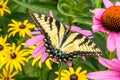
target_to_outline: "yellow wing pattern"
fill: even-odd
[[[40,32],[45,36],[47,48],[49,52],[48,53],[52,54],[53,58],[55,56],[57,56],[59,61],[65,61],[74,57],[74,53],[75,55],[75,56],[79,54],[86,55],[95,55],[95,53],[97,53],[101,54],[101,51],[92,40],[91,40],[79,33],[70,31],[70,29],[66,28],[62,23],[57,20],[53,18],[42,14],[36,13],[32,13],[31,12],[30,17],[35,24],[38,29],[40,29]],[[68,58],[71,54],[73,57]],[[48,41],[50,41],[50,42],[48,45]]]

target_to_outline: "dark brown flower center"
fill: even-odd
[[[2,4],[1,6],[0,4],[0,8],[3,8]]]
[[[14,53],[12,53],[11,55],[10,53],[11,59],[15,59],[17,55]]]
[[[26,26],[23,24],[22,23],[19,27],[20,29],[24,29]]]
[[[72,74],[70,77],[70,80],[78,80],[78,76],[76,74]]]
[[[0,43],[0,51],[3,50],[3,47]]]
[[[102,22],[104,26],[107,30],[116,32],[120,32],[120,6],[112,6],[108,8],[107,8],[103,14],[102,18]]]

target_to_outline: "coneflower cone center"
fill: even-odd
[[[102,18],[102,23],[105,28],[110,31],[119,32],[120,32],[120,6],[112,6],[108,8],[104,11]]]

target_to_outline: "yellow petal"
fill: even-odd
[[[50,63],[50,59],[48,58],[45,62],[45,63],[50,70],[52,70],[52,67]]]
[[[39,62],[38,65],[41,69],[42,66],[42,62]]]
[[[23,23],[25,26],[28,22],[27,18],[26,21],[25,19]]]
[[[8,32],[15,30],[15,28],[10,28],[9,27]]]
[[[78,67],[75,72],[76,74],[80,74],[78,73],[80,72],[82,68],[80,67]]]
[[[34,65],[40,58],[40,55],[39,57],[33,59],[32,64],[33,67]]]
[[[74,74],[74,69],[71,67],[69,67],[69,70],[71,74]]]
[[[16,71],[12,73],[11,76],[11,77],[15,76],[18,72],[19,71]]]

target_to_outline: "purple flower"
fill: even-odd
[[[102,71],[92,72],[87,74],[88,78],[96,80],[120,80],[120,60],[115,58],[111,60],[100,57],[98,58],[100,59],[98,59],[100,63],[104,66],[108,68],[108,70]]]
[[[117,54],[119,56],[120,56],[120,44],[119,46],[120,40],[120,32],[119,34],[120,30],[120,2],[116,2],[115,5],[111,2],[108,0],[103,0],[103,2],[106,8],[101,8],[95,9],[91,11],[94,15],[93,20],[93,24],[92,28],[93,32],[97,32],[100,31],[104,33],[108,34],[107,43],[107,49],[111,52],[113,52],[116,48]],[[120,57],[118,57],[119,59]]]

